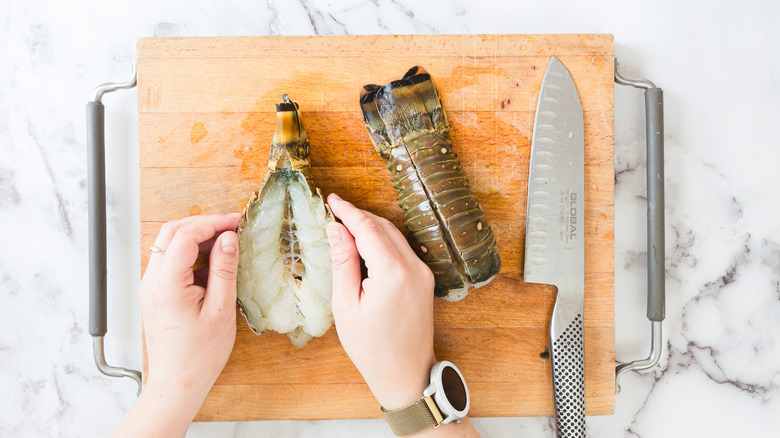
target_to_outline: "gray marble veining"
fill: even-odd
[[[109,80],[125,80],[134,57],[135,38],[142,36],[421,33],[545,33],[606,32],[615,34],[616,52],[626,75],[648,77],[664,89],[666,102],[667,319],[664,324],[665,350],[658,369],[626,378],[613,416],[587,418],[590,437],[700,437],[775,436],[780,428],[780,231],[778,198],[780,149],[776,132],[780,113],[780,61],[776,56],[780,7],[770,2],[663,3],[646,1],[617,8],[607,1],[521,4],[509,1],[430,1],[386,0],[226,2],[57,2],[0,0],[0,220],[4,252],[0,252],[0,436],[107,436],[136,397],[133,382],[102,377],[93,365],[87,323],[86,161],[83,105],[96,85]],[[132,92],[107,96],[109,237],[109,332],[106,342],[109,363],[140,368],[140,328],[137,299],[138,197],[136,109]],[[644,316],[645,260],[645,171],[641,93],[620,87],[615,91],[616,326],[617,360],[627,360],[645,356],[649,326]],[[389,429],[380,420],[194,424],[188,436],[391,437]],[[484,437],[553,436],[549,418],[475,419],[476,426]]]

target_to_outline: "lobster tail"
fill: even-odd
[[[236,282],[236,298],[251,330],[258,335],[267,329],[287,334],[292,344],[300,348],[314,337],[322,336],[333,323],[331,307],[332,269],[326,227],[334,219],[310,177],[309,146],[297,104],[284,95],[281,103],[276,105],[276,129],[270,151],[269,169],[259,190],[253,193],[243,212],[237,230],[239,241],[239,257]]]
[[[452,147],[446,115],[439,95],[429,74],[422,68],[416,66],[407,71],[403,77],[384,86],[366,85],[361,93],[360,103],[367,131],[375,147],[386,161],[386,166],[394,175],[393,184],[399,194],[399,204],[405,213],[405,224],[410,233],[410,242],[418,257],[428,265],[436,279],[435,294],[447,300],[460,300],[471,290],[489,282],[498,274],[501,264],[496,239]]]

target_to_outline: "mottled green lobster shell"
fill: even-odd
[[[501,265],[496,239],[476,197],[469,187],[469,182],[452,147],[446,115],[430,75],[420,67],[413,67],[403,77],[384,86],[365,85],[361,93],[360,102],[366,128],[372,143],[394,176],[393,184],[399,195],[398,201],[405,214],[405,224],[411,235],[411,245],[419,257],[431,268],[436,280],[435,295],[454,302],[463,298],[470,290],[484,285],[498,275]]]

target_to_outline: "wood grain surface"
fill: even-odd
[[[402,230],[402,211],[397,205],[390,174],[369,143],[358,106],[359,91],[365,83],[383,84],[401,76],[412,65],[422,65],[431,73],[449,116],[454,148],[497,236],[503,267],[497,279],[457,303],[435,300],[435,347],[437,358],[451,360],[461,368],[471,391],[473,417],[550,416],[553,409],[547,333],[555,296],[554,287],[523,283],[524,226],[529,153],[537,97],[549,55],[556,55],[571,72],[581,98],[585,123],[586,235],[585,350],[587,415],[611,414],[614,409],[614,298],[613,41],[611,35],[435,35],[415,36],[250,37],[210,38],[147,38],[138,40],[138,82],[142,268],[147,264],[148,250],[163,223],[191,215],[240,211],[263,178],[275,123],[275,106],[284,92],[299,103],[310,141],[314,180],[325,195],[336,192],[359,207],[389,218]],[[239,314],[236,344],[228,363],[198,415],[197,421],[380,418],[380,408],[340,345],[334,329],[301,349],[292,346],[284,335],[268,332],[260,336],[253,335]]]

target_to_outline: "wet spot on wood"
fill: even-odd
[[[166,139],[165,137],[157,137],[157,141],[160,145],[161,144],[165,143]]]
[[[492,65],[476,66],[471,64],[462,65],[456,66],[451,69],[450,78],[458,83],[462,87],[476,85],[480,76],[506,76],[510,74],[503,67]]]
[[[191,142],[194,144],[199,142],[207,136],[208,132],[204,126],[202,122],[196,122],[193,126],[191,132]]]
[[[196,215],[200,215],[202,210],[200,206],[196,205],[193,205],[189,210],[189,215],[191,216]]]
[[[267,169],[268,155],[276,124],[276,114],[272,107],[257,102],[254,107],[242,121],[240,132],[243,142],[238,149],[233,150],[234,157],[241,160],[240,174],[244,179],[260,183]]]

